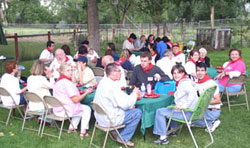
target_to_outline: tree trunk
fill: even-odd
[[[210,14],[211,20],[211,28],[214,28],[214,6],[212,6],[211,9],[211,16]]]
[[[95,50],[100,54],[100,43],[99,26],[98,9],[97,0],[87,0],[87,21],[88,29],[88,33],[89,47],[94,49]]]

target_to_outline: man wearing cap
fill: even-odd
[[[55,52],[55,58],[52,63],[51,63],[49,68],[52,72],[53,78],[55,79],[59,78],[60,74],[59,74],[58,70],[60,66],[60,64],[64,62],[69,63],[72,65],[76,65],[75,64],[73,61],[73,60],[66,56],[65,52],[63,51],[65,50],[63,50],[59,48],[59,50],[58,48]]]
[[[47,41],[47,46],[46,46],[47,48],[43,50],[41,54],[40,55],[39,60],[45,63],[46,64],[50,64],[54,59],[53,50],[54,52],[54,44],[56,44],[52,41]]]
[[[179,43],[174,43],[172,48],[174,57],[173,58],[173,59],[175,63],[179,63],[183,65],[184,67],[185,63],[185,55],[181,52],[179,47]]]
[[[135,48],[133,43],[137,38],[135,34],[133,33],[131,33],[128,39],[127,39],[123,42],[123,46],[122,49],[128,49],[130,51],[139,50],[139,48]]]
[[[81,56],[76,59],[73,60],[76,62],[77,62],[77,70],[76,70],[74,78],[76,79],[74,80],[80,83],[80,84],[86,87],[92,87],[96,85],[97,83],[93,72],[87,65],[88,61],[87,57],[83,56]]]

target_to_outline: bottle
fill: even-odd
[[[146,92],[146,88],[144,84],[144,83],[142,83],[141,88],[141,96],[142,98],[145,94]]]
[[[147,94],[151,94],[151,90],[152,88],[150,83],[148,83],[146,87],[147,87]]]

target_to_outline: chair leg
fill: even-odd
[[[64,123],[65,120],[63,120],[62,123],[59,134],[58,140],[60,140],[61,136]]]
[[[245,97],[247,108],[248,112],[249,110],[249,106],[247,96],[245,85],[244,86]]]
[[[93,143],[95,133],[96,129],[96,122],[95,124],[91,138],[90,144],[89,147],[90,148]]]
[[[226,94],[227,100],[229,111],[231,111],[230,101],[229,96],[227,92],[227,88],[226,90]]]
[[[125,142],[121,136],[118,130],[116,128],[115,130],[117,133],[119,137],[122,141],[125,147],[128,148]]]
[[[103,148],[105,148],[105,146],[106,144],[109,131],[109,128],[108,131],[106,133],[105,139],[103,144]]]
[[[11,114],[13,109],[11,108],[8,115],[6,123],[6,127],[8,125]]]
[[[184,118],[189,131],[194,143],[196,148],[198,148],[198,146],[195,138],[193,134],[189,123],[183,110],[182,109],[182,113]]]
[[[27,111],[26,109],[25,115],[23,119],[22,132],[23,130],[25,125],[27,113]]]
[[[19,107],[17,109],[20,114],[23,119],[24,117],[24,116],[22,112]]]
[[[45,121],[47,117],[48,111],[47,110],[44,117],[44,121],[43,122],[43,118],[41,122],[42,122],[42,126],[41,137],[43,136],[45,125]]]
[[[44,114],[42,114],[42,115],[39,127],[38,132],[38,136],[39,136],[41,131],[42,125],[42,121],[44,118]]]
[[[214,141],[211,131],[209,129],[207,122],[204,117],[203,119],[204,121],[207,129],[210,136],[211,141],[207,146],[206,144],[205,148],[211,145],[211,143],[212,145]]]

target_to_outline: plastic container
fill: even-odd
[[[147,94],[151,94],[152,87],[150,83],[148,83],[147,86]]]
[[[143,97],[144,96],[146,92],[146,88],[144,83],[143,82],[140,89],[141,91],[141,97]]]

